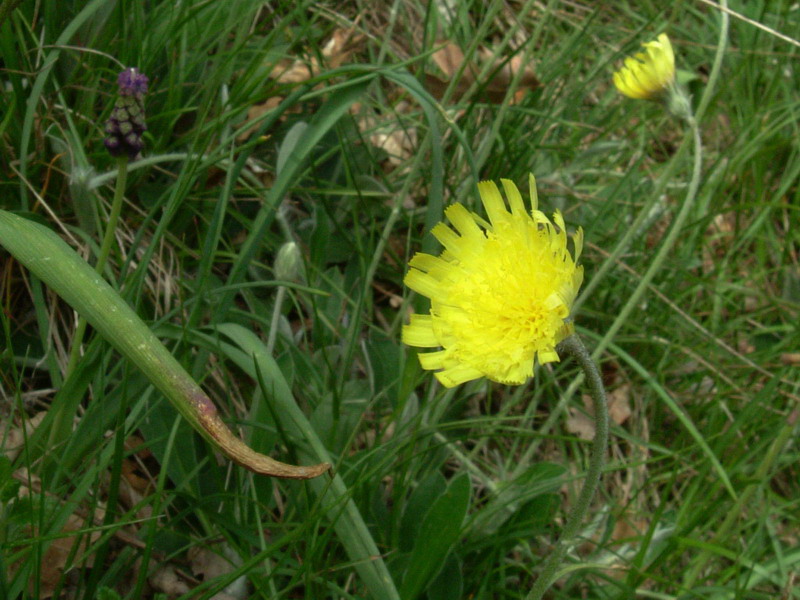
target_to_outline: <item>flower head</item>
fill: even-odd
[[[625,59],[623,68],[613,74],[613,81],[618,90],[624,95],[634,99],[650,99],[659,95],[670,87],[675,79],[675,63],[673,50],[668,36],[662,32],[654,41],[643,43],[645,51]]]
[[[140,72],[136,67],[124,69],[119,75],[117,81],[120,95],[132,96],[143,95],[147,93],[149,81],[148,77]]]
[[[137,156],[144,146],[142,135],[146,129],[144,106],[144,95],[147,91],[149,79],[135,68],[129,68],[122,71],[118,77],[119,96],[116,101],[110,117],[106,123],[104,144],[109,152],[116,157],[126,155],[132,160]]]
[[[583,278],[583,267],[575,265],[582,249],[583,231],[579,228],[573,237],[574,255],[568,251],[564,219],[557,211],[552,222],[537,207],[535,180],[531,174],[529,180],[532,209],[529,213],[516,186],[510,180],[501,180],[511,212],[494,182],[480,182],[478,188],[489,222],[469,211],[461,204],[450,205],[444,212],[456,231],[441,222],[431,232],[445,247],[439,257],[420,253],[412,258],[405,282],[409,288],[431,299],[430,315],[412,314],[409,325],[403,327],[402,338],[407,345],[441,350],[419,354],[422,367],[431,370],[442,384],[449,387],[484,376],[500,383],[521,384],[534,374],[534,360],[545,363],[559,360],[555,346],[574,330],[567,319]]]

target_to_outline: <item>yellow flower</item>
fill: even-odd
[[[532,209],[529,214],[517,187],[510,180],[501,180],[510,208],[510,213],[495,182],[480,182],[478,188],[489,222],[459,204],[452,205],[444,211],[455,231],[442,222],[431,231],[444,248],[440,256],[418,253],[411,259],[405,281],[409,288],[431,299],[430,315],[413,314],[402,332],[403,342],[411,346],[442,349],[418,355],[423,369],[436,370],[436,378],[448,388],[483,376],[501,383],[520,384],[533,375],[535,358],[540,364],[560,360],[554,346],[575,330],[568,318],[583,277],[583,267],[575,265],[582,249],[583,233],[580,227],[573,237],[574,257],[568,251],[564,219],[558,211],[553,216],[554,224],[537,207],[535,179],[531,174],[529,181]]]
[[[650,99],[660,94],[673,84],[675,77],[675,64],[673,50],[668,36],[662,32],[656,40],[644,43],[645,52],[636,54],[625,59],[623,68],[613,74],[613,81],[618,90],[626,96],[636,99]]]

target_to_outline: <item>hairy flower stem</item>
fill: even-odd
[[[715,96],[716,88],[726,50],[729,27],[729,16],[727,12],[727,0],[722,0],[720,13],[721,25],[716,54],[707,82],[694,117],[690,122],[691,135],[687,135],[672,160],[656,183],[652,196],[613,251],[606,259],[597,272],[591,277],[573,306],[573,314],[577,313],[583,303],[599,285],[605,276],[616,264],[618,259],[628,247],[663,191],[693,141],[697,151],[694,158],[694,169],[689,191],[684,202],[684,207],[673,225],[676,234],[670,233],[671,239],[665,240],[663,248],[671,247],[683,222],[690,214],[699,185],[702,147],[699,131],[699,125],[711,100]],[[541,432],[546,433],[550,431],[561,416],[568,402],[581,383],[579,377],[570,386],[541,428]],[[614,332],[606,333],[593,354],[597,358],[612,343],[614,335],[624,321],[621,315],[615,322]],[[627,315],[647,288],[655,272],[649,270],[635,293],[637,297],[628,302],[624,309]],[[537,450],[539,445],[535,441],[527,449],[518,462],[522,465],[526,464]],[[657,257],[654,261],[659,267],[662,261]]]
[[[594,357],[599,357],[612,341],[618,331],[627,321],[629,315],[638,305],[640,300],[672,251],[679,237],[683,232],[683,226],[693,209],[700,183],[702,172],[702,143],[697,122],[690,114],[687,119],[695,149],[692,174],[686,198],[683,203],[656,255],[632,293],[610,327],[606,331],[594,352]]]
[[[608,439],[609,421],[606,395],[599,370],[577,334],[573,334],[562,341],[556,348],[559,355],[569,355],[576,359],[583,371],[593,402],[595,425],[595,434],[590,461],[583,486],[573,507],[569,514],[560,538],[548,557],[540,574],[527,597],[527,600],[540,600],[556,578],[556,573],[567,551],[574,543],[581,525],[590,507],[590,503],[598,486],[604,464]]]
[[[617,333],[636,307],[673,248],[683,228],[684,223],[691,213],[696,199],[702,173],[702,144],[698,125],[695,119],[689,115],[688,120],[691,136],[694,142],[695,150],[692,175],[687,194],[682,206],[660,248],[647,270],[613,322],[603,335],[593,352],[592,357],[597,360],[613,341]],[[541,428],[543,432],[550,431],[561,415],[567,403],[581,383],[580,378],[572,382],[555,409],[551,413]],[[520,460],[520,464],[525,464],[537,449],[539,444],[533,443],[528,447]]]
[[[116,229],[120,214],[126,185],[128,158],[124,156],[118,159],[117,177],[114,196],[108,221],[95,268],[96,272],[102,275],[115,237]],[[72,343],[69,360],[66,372],[67,377],[71,374],[77,365],[80,355],[80,351],[87,324],[85,318],[79,317]]]

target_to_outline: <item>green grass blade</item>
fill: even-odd
[[[306,445],[313,461],[333,462],[324,445],[314,431],[310,423],[298,406],[280,368],[268,353],[265,345],[254,333],[236,324],[222,324],[214,327],[234,342],[240,351],[223,344],[222,349],[237,365],[252,377],[261,379],[268,387],[262,391],[266,398],[274,403],[276,413],[282,427],[291,440],[301,446]],[[323,478],[309,481],[309,485],[320,499],[324,510],[330,513],[336,533],[372,595],[374,599],[397,600],[399,596],[389,572],[362,516],[342,478],[337,474],[330,480]]]
[[[369,82],[360,81],[344,87],[327,101],[303,133],[302,139],[297,141],[291,154],[285,157],[282,169],[266,197],[263,204],[250,228],[250,232],[235,260],[227,280],[228,286],[237,283],[244,273],[262,242],[264,235],[272,221],[279,204],[295,179],[305,160],[322,138],[363,94]],[[216,314],[218,318],[222,318],[227,310],[232,298],[232,294],[225,294],[220,300]]]
[[[172,403],[185,419],[208,441],[217,446],[233,460],[257,472],[284,477],[304,478],[317,476],[326,470],[330,465],[318,465],[294,468],[252,451],[224,425],[211,401],[167,349],[113,288],[106,282],[60,238],[48,228],[5,211],[0,211],[0,243],[24,265],[60,296],[81,315],[116,349],[135,364]]]

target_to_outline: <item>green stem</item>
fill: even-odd
[[[642,226],[651,213],[654,205],[659,199],[678,166],[682,163],[683,156],[689,147],[689,136],[687,136],[658,180],[648,203],[644,206],[619,242],[597,271],[586,284],[573,306],[574,314],[599,285],[608,273],[616,264],[619,258],[636,236],[640,234]],[[729,23],[729,15],[723,10],[721,14],[721,29],[714,60],[704,91],[700,99],[695,115],[695,122],[700,123],[712,98],[720,75],[722,63],[726,51]],[[727,10],[727,0],[722,0],[721,6]]]
[[[282,285],[278,287],[272,317],[270,330],[268,336],[267,347],[267,351],[271,357],[272,356],[276,340],[282,306],[286,295],[287,290],[285,286]]]
[[[167,153],[169,154],[154,155],[142,158],[128,165],[126,161],[126,169],[131,172],[135,170],[165,162],[185,161],[190,160],[208,159],[208,156],[204,155],[187,153]],[[86,186],[90,190],[98,187],[119,177],[119,169],[114,169],[105,173],[95,175],[88,179]],[[231,166],[223,161],[222,165]]]
[[[687,195],[667,235],[653,260],[618,315],[601,340],[593,354],[595,359],[603,353],[639,302],[653,279],[660,270],[664,262],[669,255],[683,230],[683,226],[686,220],[691,213],[697,196],[702,173],[702,143],[698,126],[696,120],[690,115],[687,119],[694,143],[695,151],[692,176],[689,185]]]
[[[592,359],[597,360],[613,341],[616,334],[638,303],[656,274],[671,251],[681,232],[685,221],[691,213],[698,191],[702,170],[702,145],[696,120],[690,116],[686,119],[689,123],[695,147],[694,165],[692,176],[686,198],[658,252],[637,286],[612,324],[605,333],[592,354]],[[580,376],[570,384],[568,389],[543,425],[541,431],[548,432],[559,418],[566,404],[582,382]],[[531,444],[522,457],[520,464],[526,464],[537,448],[538,444]],[[625,240],[616,247],[615,251],[623,247]]]
[[[102,275],[115,237],[117,225],[121,211],[126,186],[128,157],[119,157],[118,162],[118,167],[115,191],[108,222],[101,245],[95,269],[97,273]],[[87,324],[86,319],[81,316],[78,320],[75,334],[72,341],[68,365],[66,371],[67,378],[73,372],[80,358],[80,352]]]
[[[699,182],[702,160],[699,154],[702,148],[699,136],[698,125],[715,91],[725,53],[729,26],[729,18],[726,12],[721,11],[721,29],[714,61],[706,86],[701,98],[695,118],[690,120],[692,135],[686,137],[667,168],[657,183],[651,199],[631,226],[626,234],[600,268],[590,279],[573,306],[573,314],[577,313],[580,306],[591,294],[614,265],[648,215],[689,146],[689,139],[693,137],[698,153],[695,158],[692,179],[694,186],[690,186],[682,213],[673,225],[673,230],[665,242],[663,256],[671,248],[679,232],[679,227],[691,212]],[[569,401],[582,382],[580,375],[569,387],[540,429],[542,435],[551,430],[560,417]],[[596,360],[613,341],[613,337],[624,320],[621,314],[613,327],[603,338],[593,354]],[[650,269],[635,292],[636,298],[632,297],[623,310],[627,316],[641,296],[655,273],[655,269]],[[538,448],[538,443],[533,443],[526,450],[518,463],[521,465],[527,464]],[[722,1],[721,6],[727,9],[727,1]]]
[[[714,60],[707,82],[706,86],[695,113],[697,121],[701,121],[705,114],[706,109],[710,103],[720,75],[722,63],[726,52],[730,18],[727,11],[728,7],[728,0],[721,0],[720,5],[722,9],[720,12],[720,33]]]
[[[590,503],[598,486],[604,464],[608,439],[609,421],[606,393],[597,367],[577,334],[573,334],[561,342],[557,348],[558,353],[569,355],[576,359],[583,371],[593,402],[595,422],[595,434],[590,461],[583,486],[575,503],[571,510],[560,538],[548,557],[541,572],[526,600],[540,600],[556,578],[556,572],[568,550],[573,544],[583,521],[590,507]]]
[[[120,157],[118,160],[118,173],[116,181],[114,198],[113,199],[107,227],[104,236],[95,269],[98,273],[102,273],[105,267],[115,236],[117,225],[121,211],[127,179],[127,173],[128,157]]]

